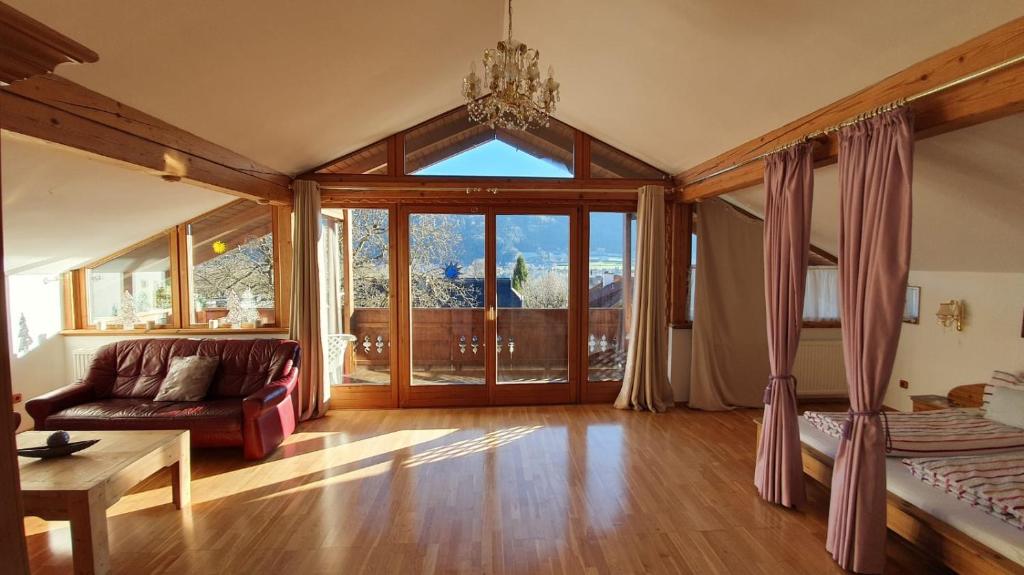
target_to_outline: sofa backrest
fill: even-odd
[[[289,371],[298,359],[298,343],[290,340],[272,339],[216,339],[148,338],[124,340],[108,344],[97,351],[84,382],[96,387],[96,396],[100,398],[154,398],[166,374],[171,357],[196,355],[217,357],[221,360],[207,397],[212,398],[244,397],[260,389]]]

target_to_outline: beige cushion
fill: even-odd
[[[154,401],[200,401],[205,397],[213,379],[214,374],[219,364],[219,358],[203,356],[182,356],[171,359],[166,377],[162,383]]]
[[[993,421],[1020,428],[1024,428],[1024,386],[991,386],[991,397],[985,412],[985,417]]]

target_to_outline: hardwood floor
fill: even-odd
[[[534,573],[841,573],[825,550],[827,493],[811,486],[808,508],[795,513],[760,502],[752,483],[756,409],[708,414],[681,408],[659,415],[617,411],[605,405],[544,407],[358,411],[331,411],[327,417],[305,425],[270,459],[255,464],[243,461],[239,450],[194,451],[191,512],[179,512],[171,505],[169,475],[153,476],[109,510],[110,559],[115,573]],[[28,519],[29,549],[34,573],[66,573],[71,569],[68,523]],[[887,573],[941,572],[890,536]]]

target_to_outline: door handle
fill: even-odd
[[[494,321],[496,318],[496,314],[495,309],[493,306],[489,306],[486,312],[486,319],[489,321]]]

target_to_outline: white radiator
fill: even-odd
[[[801,397],[819,397],[848,396],[848,391],[845,376],[842,345],[841,340],[805,340],[800,343],[793,372],[798,381],[797,395]]]
[[[93,358],[98,348],[92,348],[90,349],[76,349],[72,351],[72,381],[77,382],[85,378],[87,374]]]

